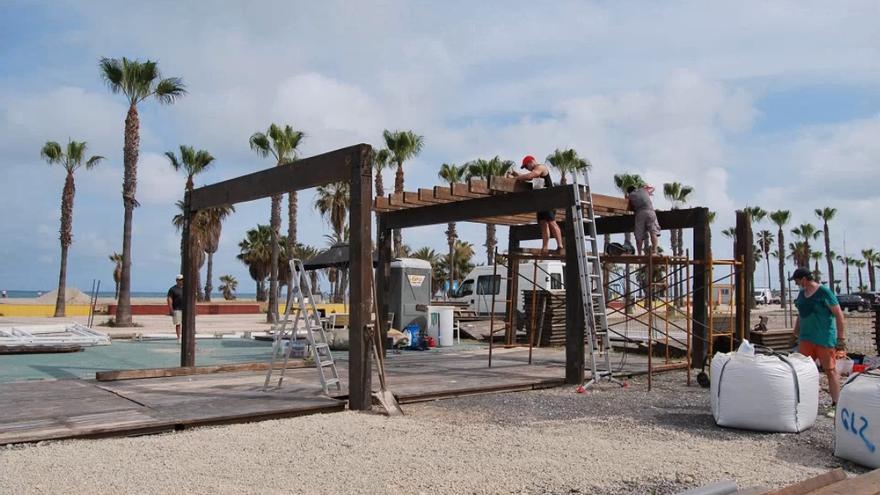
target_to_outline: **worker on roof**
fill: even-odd
[[[646,185],[638,188],[632,185],[627,188],[626,198],[628,203],[627,209],[635,213],[635,224],[634,233],[636,244],[636,248],[638,255],[642,255],[643,251],[643,246],[648,235],[650,235],[651,249],[649,254],[654,255],[657,253],[658,245],[658,236],[661,231],[650,195],[655,191],[651,186]]]
[[[534,188],[546,188],[553,187],[553,183],[550,175],[549,169],[546,165],[537,163],[536,159],[532,155],[528,155],[523,158],[521,168],[527,170],[527,173],[516,174],[515,179],[519,181],[532,181]],[[542,241],[542,245],[541,254],[547,254],[550,234],[552,233],[556,242],[557,251],[563,251],[561,230],[555,220],[555,210],[537,212],[537,220],[541,229]],[[537,181],[533,181],[535,179],[540,179]]]

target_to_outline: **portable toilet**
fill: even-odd
[[[420,331],[425,330],[427,326],[427,320],[424,307],[430,303],[432,291],[431,282],[432,268],[430,263],[424,260],[411,258],[397,258],[390,263],[389,296],[389,311],[394,313],[392,326],[396,329],[402,330],[412,323],[418,323]],[[418,306],[422,306],[422,311],[418,310]]]

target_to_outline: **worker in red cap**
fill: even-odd
[[[528,171],[522,174],[517,174],[515,178],[519,181],[533,181],[533,188],[546,188],[553,187],[549,169],[546,165],[538,163],[533,156],[528,155],[523,158],[521,168]],[[541,253],[545,255],[548,251],[549,238],[551,231],[556,241],[557,251],[563,251],[561,230],[555,220],[555,210],[537,212],[537,220],[541,229],[542,239],[542,246]],[[535,182],[534,179],[540,179]]]

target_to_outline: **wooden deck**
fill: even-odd
[[[262,391],[264,372],[239,372],[102,382],[91,380],[67,380],[20,382],[0,384],[0,445],[61,439],[136,435],[183,429],[190,427],[255,421],[344,410],[347,390],[343,389],[334,399],[322,395],[314,368],[287,369],[283,388],[267,392]],[[564,374],[564,355],[558,350],[536,350],[534,364],[527,364],[528,350],[518,348],[497,350],[493,356],[493,367],[488,369],[486,351],[390,354],[388,360],[389,386],[402,403],[490,392],[536,389],[562,385]],[[641,360],[629,358],[627,372],[631,374],[645,371]],[[340,376],[347,376],[346,362],[339,361]],[[378,388],[378,380],[374,376],[373,386]]]

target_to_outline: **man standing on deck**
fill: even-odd
[[[651,255],[657,254],[658,244],[658,236],[660,232],[660,228],[657,218],[650,196],[654,189],[649,186],[638,188],[631,186],[627,190],[626,198],[628,202],[628,210],[635,212],[635,224],[634,233],[636,244],[637,254],[642,255],[644,243],[648,234],[650,235],[651,245]]]
[[[541,229],[542,241],[542,245],[541,254],[547,254],[550,234],[552,232],[557,244],[557,251],[563,251],[561,230],[555,220],[555,210],[537,212],[537,220]],[[529,171],[515,176],[517,181],[531,181],[534,179],[540,179],[539,186],[533,188],[548,188],[553,186],[548,167],[545,165],[537,163],[535,157],[528,155],[523,158],[521,168]]]
[[[176,278],[176,283],[168,291],[166,301],[168,306],[169,314],[172,318],[178,341],[180,341],[181,335],[182,310],[183,306],[183,275],[178,274]]]
[[[833,407],[825,414],[830,417],[834,417],[841,386],[839,374],[836,369],[836,351],[845,351],[844,317],[836,296],[828,287],[815,281],[812,273],[809,269],[801,267],[796,269],[789,280],[793,280],[801,289],[794,303],[798,311],[798,317],[793,331],[799,338],[798,352],[814,359],[818,359],[827,377]]]

